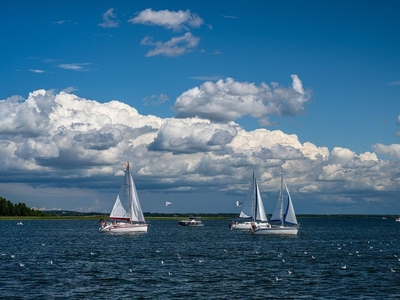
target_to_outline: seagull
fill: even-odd
[[[168,206],[172,204],[172,202],[165,202],[165,206]]]
[[[205,260],[200,259],[199,258],[199,263],[201,263]]]
[[[343,267],[342,265],[342,269],[346,269],[347,268],[345,264]]]
[[[129,269],[129,272],[132,272],[132,269]]]
[[[169,274],[167,275],[172,276],[172,273],[170,272],[167,273]]]
[[[392,267],[391,270],[392,273],[396,272],[396,269],[395,271]]]
[[[279,281],[283,279],[281,278],[276,277],[276,281]]]
[[[292,271],[290,270],[288,270],[288,275],[291,275],[292,273]]]
[[[24,264],[20,263],[20,266],[23,267],[24,267]],[[392,268],[392,270],[393,270],[393,269]]]
[[[239,207],[241,206],[242,202],[236,201],[236,206]]]
[[[164,261],[162,259],[161,262],[162,266],[164,263]]]

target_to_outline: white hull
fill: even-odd
[[[138,224],[122,223],[118,223],[116,224],[108,224],[107,226],[101,227],[99,228],[99,232],[104,233],[132,233],[147,232],[148,226],[148,224]]]
[[[259,227],[253,230],[251,230],[251,234],[254,235],[297,235],[298,231],[298,227],[282,226],[273,226],[269,227]]]
[[[189,217],[189,219],[181,220],[178,221],[178,225],[183,226],[190,226],[197,227],[202,226],[204,225],[201,220],[201,217]]]
[[[178,222],[178,225],[182,226],[195,227],[200,227],[205,225],[201,223],[197,223],[183,222]]]
[[[253,222],[257,227],[266,227],[271,226],[267,223],[255,222],[247,221],[249,222],[238,222],[230,224],[229,226],[231,230],[250,230]]]

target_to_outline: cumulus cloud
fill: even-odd
[[[153,142],[149,146],[149,150],[156,151],[168,151],[174,153],[192,153],[216,151],[221,152],[219,151],[227,152],[227,146],[237,134],[236,126],[232,124],[220,125],[211,123],[210,121],[197,119],[187,119],[183,120],[175,119],[171,119],[164,123]]]
[[[188,27],[199,28],[205,21],[196,14],[192,13],[188,10],[182,11],[184,10],[175,11],[163,10],[155,11],[150,8],[144,10],[139,13],[134,17],[129,20],[129,22],[136,24],[153,25],[162,26],[168,29],[179,30]]]
[[[305,113],[305,104],[311,96],[311,92],[304,90],[301,81],[297,75],[292,75],[292,87],[284,87],[276,83],[267,84],[263,83],[258,86],[253,83],[243,82],[237,82],[232,78],[222,79],[215,82],[205,82],[201,86],[190,89],[179,96],[174,104],[173,109],[178,112],[177,118],[194,117],[198,117],[205,118],[216,121],[229,121],[238,119],[244,116],[249,115],[266,123],[265,119],[270,115],[285,116],[294,116]]]
[[[160,55],[162,55],[170,57],[174,57],[179,56],[191,51],[196,48],[199,42],[199,38],[194,36],[189,32],[181,36],[171,38],[168,42],[153,41],[152,37],[146,37],[141,41],[141,45],[154,46],[155,48],[147,52],[145,56],[150,57]]]
[[[105,28],[114,28],[119,27],[120,22],[119,21],[117,18],[117,15],[114,8],[111,8],[105,12],[102,17],[103,18],[103,22],[98,24],[102,27]]]
[[[389,155],[390,157],[399,158],[400,158],[400,144],[384,145],[379,143],[374,145],[373,144],[373,148],[377,153]]]
[[[336,147],[330,151],[327,147],[320,147],[310,142],[301,142],[296,134],[287,134],[279,130],[257,129],[249,132],[233,121],[215,123],[212,118],[163,118],[141,115],[135,108],[115,100],[105,103],[83,98],[66,91],[38,90],[30,93],[26,99],[20,96],[13,96],[0,101],[0,178],[3,193],[8,184],[30,186],[30,194],[34,195],[36,189],[41,198],[47,192],[49,198],[59,198],[55,193],[71,189],[75,191],[86,190],[78,204],[71,197],[63,198],[64,203],[55,202],[52,206],[39,202],[36,206],[68,208],[82,206],[82,199],[89,199],[90,190],[103,191],[94,195],[87,208],[105,207],[105,211],[109,210],[115,195],[104,197],[104,193],[119,186],[123,163],[130,160],[137,185],[140,191],[169,193],[194,192],[245,194],[252,169],[257,173],[262,192],[276,194],[281,166],[292,194],[296,199],[296,206],[300,206],[302,202],[353,203],[365,204],[381,201],[383,191],[385,204],[398,200],[389,196],[398,194],[400,185],[398,160],[391,161],[379,159],[377,154],[388,154],[399,159],[399,145],[374,145],[374,152],[356,153],[349,149]],[[208,83],[198,88],[201,92],[219,96],[220,100],[210,105],[208,114],[213,115],[212,106],[216,115],[221,114],[220,120],[234,119],[242,114],[237,106],[233,106],[234,113],[224,113],[220,106],[231,107],[223,101],[245,102],[246,114],[257,117],[265,115],[271,110],[269,101],[279,99],[291,102],[281,94],[301,98],[296,101],[300,103],[307,93],[294,76],[292,87],[285,88],[276,84],[271,86],[240,83],[230,80]],[[300,111],[297,103],[296,108],[284,109],[285,113]],[[257,112],[251,105],[260,105]],[[277,90],[281,91],[279,96],[275,95]],[[209,99],[204,96],[198,99]]]

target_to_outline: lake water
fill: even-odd
[[[23,221],[24,226],[16,226],[17,221],[1,221],[0,252],[0,299],[188,299],[192,297],[198,299],[378,299],[400,299],[400,223],[391,218],[358,218],[299,218],[301,226],[297,237],[268,236],[254,236],[242,231],[230,231],[228,227],[229,221],[204,221],[204,227],[179,227],[176,221],[150,221],[149,233],[133,235],[100,234],[97,230],[97,221]]]

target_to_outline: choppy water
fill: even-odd
[[[129,235],[98,234],[96,221],[24,221],[24,226],[17,226],[15,221],[1,221],[0,252],[0,299],[188,299],[192,297],[200,299],[310,299],[400,299],[400,224],[393,219],[369,218],[300,218],[301,226],[297,237],[261,236],[251,236],[246,232],[229,230],[227,221],[204,221],[205,227],[179,227],[175,221],[152,221],[147,234]]]

